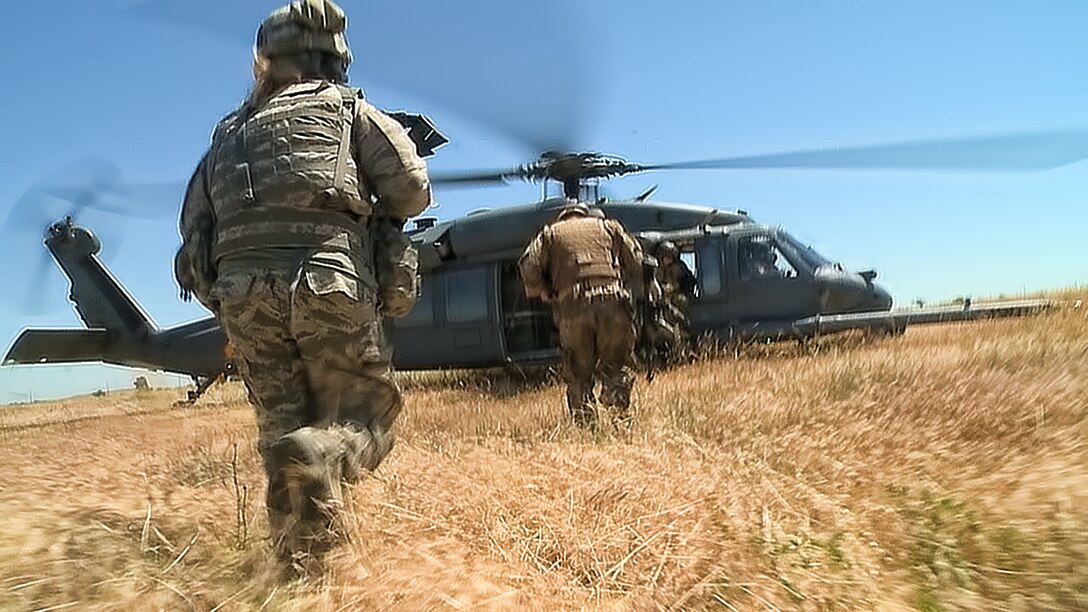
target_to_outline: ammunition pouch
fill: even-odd
[[[398,318],[408,314],[418,299],[420,290],[420,279],[418,271],[418,252],[411,240],[402,230],[403,223],[386,217],[376,217],[371,220],[371,233],[374,251],[373,261],[378,288],[380,311],[383,316]]]
[[[185,238],[175,257],[175,277],[180,285],[182,301],[189,301],[194,295],[199,302],[214,313],[217,309],[217,304],[210,298],[211,288],[217,279],[217,272],[213,255],[214,238],[207,227],[201,227]]]

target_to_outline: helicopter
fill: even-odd
[[[745,211],[651,200],[653,189],[623,200],[601,196],[601,182],[614,176],[658,170],[704,169],[754,165],[843,163],[848,156],[872,164],[889,155],[894,163],[927,164],[936,151],[944,164],[951,155],[957,164],[993,164],[975,153],[985,142],[974,140],[957,143],[941,142],[938,150],[925,143],[865,150],[807,153],[650,165],[633,164],[620,157],[593,153],[543,153],[537,161],[510,169],[433,174],[435,187],[496,184],[522,179],[542,182],[544,188],[539,202],[476,212],[445,221],[420,216],[406,230],[419,252],[421,287],[417,303],[406,316],[385,322],[396,368],[403,370],[513,366],[554,361],[558,356],[558,335],[547,304],[524,296],[516,260],[536,232],[573,201],[585,202],[605,216],[619,220],[651,254],[664,241],[672,242],[697,281],[689,314],[691,333],[718,342],[801,338],[854,329],[898,335],[910,324],[1022,315],[1046,310],[1050,304],[1044,299],[894,311],[890,294],[877,283],[875,270],[850,271],[793,237],[786,229],[759,223]],[[198,385],[190,397],[194,401],[212,382],[233,371],[227,340],[213,317],[162,330],[98,258],[102,245],[93,232],[67,217],[48,226],[44,244],[70,281],[69,297],[86,329],[25,329],[8,349],[2,363],[21,364],[95,361],[189,374]],[[436,136],[427,122],[426,141],[416,140],[421,152],[433,153]],[[761,253],[766,264],[759,272],[751,265],[752,253]],[[1068,163],[1070,153],[1065,151],[1052,163]],[[561,185],[561,193],[549,194],[551,184]],[[1013,163],[1004,151],[1001,163]]]
[[[698,280],[690,315],[693,332],[724,341],[802,337],[855,328],[898,333],[909,324],[1036,311],[1040,303],[1020,302],[999,306],[895,311],[874,270],[850,271],[806,246],[783,228],[764,225],[743,211],[655,201],[649,191],[627,198],[602,197],[601,181],[642,172],[752,168],[1031,170],[1055,167],[1085,158],[1086,134],[1073,132],[811,151],[665,164],[637,164],[612,155],[572,151],[573,127],[524,117],[527,100],[512,101],[500,92],[530,89],[509,86],[513,74],[535,80],[546,74],[549,87],[531,89],[530,106],[537,111],[588,98],[569,82],[584,67],[596,67],[582,54],[608,45],[584,46],[553,31],[541,39],[514,28],[496,28],[492,20],[465,18],[463,5],[438,4],[428,11],[372,10],[368,19],[388,19],[384,27],[367,22],[367,35],[355,40],[369,50],[359,56],[383,57],[383,48],[403,45],[401,23],[410,15],[414,47],[433,49],[413,71],[411,64],[390,61],[385,69],[406,90],[422,87],[434,99],[457,93],[456,110],[475,113],[482,124],[519,135],[540,157],[514,168],[431,175],[436,188],[505,184],[519,179],[540,182],[546,189],[539,201],[444,220],[417,218],[409,230],[420,252],[423,279],[420,300],[409,316],[388,322],[397,368],[468,367],[543,362],[555,357],[555,337],[547,305],[523,298],[514,261],[537,230],[574,197],[619,220],[651,250],[662,241],[673,241]],[[72,283],[69,294],[86,329],[25,330],[5,354],[5,363],[100,361],[187,373],[203,384],[223,373],[230,363],[223,334],[210,318],[162,330],[98,258],[102,245],[94,231],[63,217],[46,230],[45,246]],[[200,9],[195,2],[139,2],[143,12],[175,10],[239,30],[248,41],[256,18]],[[749,275],[741,264],[742,254],[754,248],[774,256],[779,265],[769,275]],[[580,11],[576,20],[550,5],[538,7],[550,19],[525,18],[526,6],[517,6],[518,20],[531,23],[591,23]],[[501,54],[488,44],[482,57],[457,57],[471,38],[493,41],[495,36],[506,36]],[[459,60],[447,69],[434,69],[433,61],[453,55]],[[544,53],[545,63],[532,63],[526,53]],[[502,73],[502,91],[485,85]],[[485,86],[465,83],[475,73]],[[487,62],[501,59],[509,64],[498,68]],[[546,192],[554,184],[563,188],[556,194]]]

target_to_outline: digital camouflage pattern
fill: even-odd
[[[329,497],[318,497],[324,505],[340,500],[340,481],[353,484],[364,470],[374,470],[393,447],[392,426],[401,408],[401,397],[392,373],[373,287],[360,283],[338,282],[348,280],[327,272],[316,256],[303,265],[301,279],[285,270],[227,269],[214,286],[213,297],[220,304],[219,318],[235,350],[257,417],[259,436],[258,444],[269,479],[268,502],[270,521],[280,527],[277,544],[285,555],[302,550],[317,552],[326,546],[335,513],[300,522],[291,508],[280,474],[285,465],[277,460],[276,445],[288,434],[307,426],[320,433],[316,444],[328,461],[309,469],[329,469],[331,481],[324,484]]]
[[[220,121],[213,136],[214,147],[208,161],[208,188],[220,225],[245,212],[273,208],[346,212],[365,217],[370,214],[371,203],[364,182],[359,179],[358,165],[349,152],[356,105],[362,102],[356,90],[325,81],[307,81],[285,87],[257,110],[244,106]]]
[[[346,25],[346,16],[341,8],[329,0],[300,0],[276,10],[265,19],[258,30],[256,42],[257,53],[267,56],[287,55],[316,50],[329,53],[350,62],[351,55],[345,35]]]
[[[596,380],[602,381],[601,403],[615,408],[621,421],[628,419],[633,374],[635,337],[633,300],[642,299],[646,287],[641,275],[643,258],[640,245],[616,220],[594,218],[578,207],[562,212],[554,223],[544,227],[528,246],[518,263],[528,297],[540,297],[551,304],[560,339],[563,377],[567,387],[567,403],[573,419],[580,425],[589,425],[596,420]]]
[[[230,254],[266,254],[270,248],[312,248],[334,237],[351,242],[362,248],[360,237],[370,233],[367,224],[372,214],[400,223],[430,206],[430,191],[425,165],[401,125],[359,97],[354,102],[354,114],[350,132],[348,178],[344,178],[348,196],[330,197],[327,191],[335,181],[338,153],[332,156],[326,143],[320,169],[313,163],[307,165],[308,170],[288,180],[273,171],[257,175],[267,177],[267,182],[254,182],[248,170],[252,156],[257,166],[266,165],[262,156],[277,154],[277,164],[303,168],[290,156],[269,146],[255,150],[237,145],[235,138],[240,129],[223,126],[236,121],[241,109],[227,116],[217,130],[211,147],[199,164],[188,185],[180,220],[182,245],[175,260],[175,274],[185,298],[191,294],[214,313],[217,309],[208,292],[216,279],[217,259]],[[339,87],[325,87],[311,91],[316,96],[340,99]],[[284,147],[290,150],[312,148],[313,144],[292,144],[290,140]],[[304,128],[292,132],[295,140],[307,140]],[[299,91],[290,87],[284,97],[297,100]],[[359,197],[351,197],[352,183],[359,185]],[[293,115],[294,122],[306,122],[305,115]],[[343,131],[341,127],[324,131],[326,135]],[[218,181],[234,185],[233,189],[224,189]],[[298,187],[310,180],[310,190]],[[374,248],[373,240],[366,240],[368,250]],[[283,194],[274,187],[285,186]],[[223,201],[215,197],[224,193]]]
[[[669,342],[665,358],[666,363],[686,360],[691,355],[692,339],[690,331],[689,308],[691,300],[694,299],[697,283],[695,276],[679,256],[679,249],[670,241],[666,241],[657,246],[656,253],[658,264],[655,273],[655,279],[660,286],[663,299],[660,304],[660,317],[665,324],[674,331],[674,338]]]
[[[414,301],[415,284],[398,293],[379,287],[374,257],[379,242],[372,218],[382,218],[398,228],[431,205],[425,164],[401,125],[366,102],[358,91],[320,79],[287,85],[253,109],[248,102],[221,121],[188,186],[180,218],[182,245],[175,260],[175,275],[185,297],[192,295],[215,313],[230,342],[257,415],[260,450],[269,481],[267,505],[275,548],[284,559],[315,558],[338,539],[337,519],[343,498],[341,484],[355,482],[363,471],[375,469],[394,446],[392,428],[403,401],[391,374],[390,350],[383,335],[382,314],[406,313],[405,300]],[[318,43],[324,34],[343,35],[342,12],[332,2],[311,0],[275,12],[262,29],[267,44],[290,44],[271,35],[279,29],[308,33],[296,41],[306,50],[330,51]],[[380,301],[391,294],[396,302],[385,306]],[[415,281],[414,260],[406,256]]]
[[[207,153],[198,164],[197,168],[188,184],[181,214],[181,227],[182,243],[175,257],[174,266],[174,276],[180,288],[180,295],[183,301],[188,301],[194,297],[206,308],[213,313],[218,312],[218,305],[211,299],[211,287],[216,278],[212,252],[216,239],[214,211],[209,200],[205,195],[203,185]]]
[[[386,217],[371,220],[371,229],[375,244],[375,273],[379,290],[379,300],[382,315],[392,317],[403,317],[410,312],[418,299],[420,290],[420,279],[418,271],[418,252],[411,240],[403,231],[403,223]]]

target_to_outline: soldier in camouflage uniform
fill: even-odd
[[[431,203],[426,167],[401,125],[366,102],[359,91],[345,86],[350,54],[345,36],[346,16],[329,0],[297,1],[272,13],[258,30],[254,70],[256,81],[248,100],[218,123],[210,146],[189,183],[179,222],[183,241],[174,265],[184,298],[193,295],[215,314],[234,348],[257,417],[260,449],[268,479],[267,507],[274,546],[283,559],[297,562],[315,560],[338,539],[337,526],[343,483],[354,483],[364,470],[374,470],[393,447],[392,427],[403,401],[391,374],[390,351],[383,336],[382,316],[403,316],[415,302],[415,287],[391,283],[382,273],[382,238]],[[409,284],[415,281],[415,259],[408,258]]]
[[[656,279],[661,288],[664,300],[663,307],[663,318],[677,333],[676,341],[672,347],[670,360],[682,360],[690,348],[691,342],[689,312],[690,301],[694,299],[697,282],[695,276],[679,256],[679,249],[672,241],[664,241],[656,248],[656,257],[659,264],[655,272]]]
[[[658,247],[656,253],[659,264],[656,273],[657,279],[662,288],[664,295],[685,314],[690,301],[694,297],[696,282],[694,275],[684,262],[679,257],[679,250],[672,241],[664,241]]]
[[[615,408],[621,421],[630,420],[629,407],[632,384],[635,340],[634,300],[642,299],[645,290],[642,278],[642,251],[638,243],[617,221],[593,217],[586,205],[576,204],[566,208],[534,238],[520,259],[519,265],[526,292],[529,298],[539,297],[551,305],[561,344],[563,377],[567,387],[567,405],[574,421],[580,425],[592,425],[596,420],[594,387],[598,375],[602,384],[601,403]]]

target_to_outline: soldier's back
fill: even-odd
[[[589,217],[580,217],[564,220],[551,226],[550,230],[551,234],[549,253],[551,277],[560,298],[570,293],[577,284],[600,285],[617,282],[619,278],[610,235],[601,220]]]

